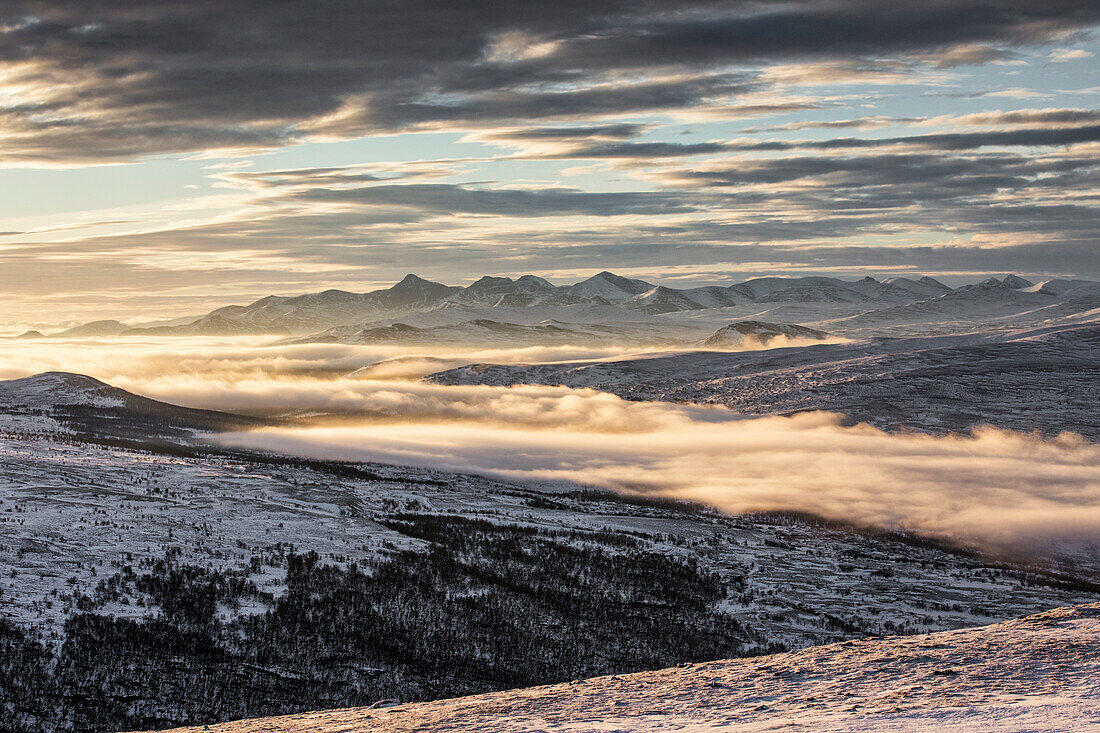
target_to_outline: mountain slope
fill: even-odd
[[[758,321],[739,321],[724,326],[700,343],[700,347],[721,349],[742,347],[748,341],[754,341],[762,345],[766,345],[778,339],[811,340],[822,340],[828,336],[825,332],[795,324],[773,323]]]
[[[864,639],[764,657],[683,665],[676,668],[418,704],[385,703],[378,706],[227,723],[201,729],[213,733],[333,733],[340,731],[494,731],[498,733],[534,733],[538,731],[717,731],[761,731],[793,728],[817,731],[1031,731],[1035,733],[1091,729],[1100,723],[1100,693],[1095,685],[1100,672],[1100,603],[1060,609],[990,626],[924,635]]]
[[[63,372],[46,372],[30,377],[0,382],[0,429],[23,432],[62,432],[97,440],[135,440],[141,442],[162,439],[189,439],[194,433],[247,429],[267,424],[264,420],[215,411],[186,408],[136,395],[87,376]]]
[[[1092,323],[995,334],[876,340],[732,353],[695,352],[611,361],[524,365],[476,364],[441,372],[428,378],[441,384],[482,384],[502,386],[526,383],[600,389],[628,399],[722,404],[747,414],[787,414],[807,410],[833,410],[886,429],[909,428],[932,432],[961,431],[982,424],[1054,434],[1067,430],[1100,440],[1100,413],[1094,408],[1100,396],[1100,324]]]
[[[163,326],[146,329],[133,329],[127,334],[180,335],[224,335],[237,333],[268,334],[302,333],[338,325],[360,322],[390,314],[409,312],[438,305],[448,296],[462,289],[429,281],[410,274],[392,287],[365,293],[329,290],[292,297],[268,296],[246,306],[227,306],[216,310],[191,323],[178,326]]]
[[[364,329],[353,327],[336,328],[314,335],[281,342],[288,344],[316,343],[430,345],[464,346],[468,345],[516,347],[535,345],[602,345],[610,343],[623,344],[650,345],[666,341],[656,330],[632,323],[582,324],[548,320],[533,324],[523,324],[487,319],[473,319],[468,321],[428,327],[417,327],[401,322]]]
[[[130,328],[117,320],[99,320],[79,325],[56,334],[59,337],[92,337],[117,336]]]
[[[1097,585],[902,534],[873,532],[787,515],[726,515],[694,505],[598,492],[507,482],[400,466],[336,463],[202,450],[169,454],[0,435],[0,491],[4,540],[0,545],[4,615],[33,639],[52,640],[37,655],[53,673],[56,686],[42,685],[47,711],[79,713],[87,731],[161,727],[365,704],[387,697],[428,700],[831,642],[861,636],[961,628],[1100,599]],[[28,665],[0,653],[0,710],[5,708],[5,671],[25,680]],[[27,727],[43,733],[72,730],[59,722]],[[0,646],[12,638],[0,621]]]
[[[834,324],[845,328],[862,327],[882,327],[898,324],[917,326],[924,324],[929,328],[941,331],[963,331],[989,327],[1029,313],[1041,313],[1043,309],[1055,304],[1061,296],[1035,289],[1023,289],[1009,285],[1029,282],[1021,278],[1000,280],[991,278],[978,284],[965,286],[927,298],[883,308],[874,308],[856,316],[837,320]],[[1087,309],[1082,303],[1081,311]]]
[[[693,300],[681,291],[676,290],[662,286],[657,286],[626,300],[623,306],[629,309],[656,315],[658,314],[702,309],[702,305]]]
[[[702,506],[553,485],[519,484],[416,468],[294,459],[266,453],[221,452],[213,444],[159,446],[143,441],[139,450],[82,443],[79,436],[0,431],[0,560],[4,618],[0,625],[0,648],[25,650],[0,655],[0,712],[13,702],[11,681],[45,677],[35,684],[42,715],[25,730],[92,731],[178,725],[364,704],[386,697],[426,700],[799,647],[871,634],[912,633],[970,626],[1064,605],[1094,602],[1100,589],[1082,574],[1053,574],[1056,558],[1016,565],[935,541],[780,514],[725,515]],[[152,410],[153,433],[163,425],[162,411],[174,409],[78,375],[50,374],[0,384],[7,412],[37,420],[73,413],[93,429],[110,432]]]
[[[619,276],[607,271],[603,271],[586,280],[575,284],[569,288],[569,293],[574,296],[586,298],[602,298],[612,302],[625,300],[653,289],[653,285],[643,281]]]

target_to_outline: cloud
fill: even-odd
[[[1100,123],[1100,110],[1072,108],[1040,108],[1033,109],[976,113],[951,117],[939,117],[926,119],[923,123],[934,125],[945,124],[998,127],[1013,126],[1063,126],[1092,125]]]
[[[734,512],[773,510],[805,511],[850,522],[910,530],[998,547],[1039,540],[1100,540],[1100,448],[1070,434],[1050,440],[982,427],[969,436],[936,437],[908,434],[888,434],[867,426],[843,427],[839,414],[807,413],[790,418],[741,419],[725,410],[651,403],[629,403],[602,393],[547,388],[432,388],[417,384],[367,384],[350,388],[371,418],[335,426],[279,429],[218,437],[221,444],[331,459],[407,464],[521,480],[562,482],[697,500]]]
[[[1095,275],[1097,110],[1069,108],[998,111],[968,101],[968,114],[911,118],[914,99],[888,86],[914,82],[971,94],[991,81],[933,68],[1002,61],[1029,44],[1067,44],[1100,19],[1095,2],[940,1],[901,8],[853,0],[742,3],[672,2],[500,3],[483,12],[434,0],[382,4],[331,0],[312,6],[242,1],[51,3],[17,0],[0,10],[3,108],[0,112],[0,163],[102,163],[173,152],[215,153],[395,132],[447,132],[299,149],[250,159],[256,166],[208,170],[204,196],[85,216],[53,213],[73,198],[66,193],[40,204],[50,212],[6,227],[0,290],[13,317],[198,313],[233,300],[338,287],[359,291],[413,271],[454,282],[483,275],[613,268],[671,277],[684,271],[776,273],[821,268],[918,267],[932,272],[1025,269],[1053,274]],[[156,162],[130,167],[130,191],[157,165],[184,179],[191,161]],[[760,125],[738,131],[731,119],[766,114]],[[799,85],[830,86],[803,97]],[[92,220],[133,223],[93,229]],[[397,160],[336,166],[343,160]]]
[[[716,4],[708,2],[568,0],[562,3],[498,3],[480,10],[439,0],[380,3],[328,0],[308,6],[247,0],[151,4],[140,0],[74,3],[11,0],[0,14],[0,55],[9,102],[0,117],[7,161],[98,162],[159,153],[276,147],[313,135],[352,136],[430,125],[498,126],[509,121],[621,114],[628,111],[677,110],[735,97],[760,88],[756,72],[733,69],[791,61],[913,56],[949,64],[984,62],[1002,56],[1004,47],[1047,42],[1097,23],[1100,11],[1091,0],[1021,1],[937,0],[901,8],[853,0]]]
[[[491,122],[507,124],[522,120],[564,119],[659,112],[665,110],[681,110],[718,102],[732,96],[744,95],[761,89],[750,74],[719,73],[666,80],[645,80],[633,83],[610,79],[596,79],[590,84],[562,90],[496,89],[490,92],[457,94],[442,101],[434,101],[434,95],[411,99],[405,94],[391,92],[357,100],[331,122],[312,125],[308,128],[315,133],[348,136],[360,135],[379,130],[396,130],[420,127],[446,129],[448,125],[481,127]]]
[[[896,147],[926,148],[947,151],[975,150],[987,147],[1050,147],[1100,142],[1100,124],[1074,124],[1099,120],[1097,111],[1086,110],[1037,111],[1032,112],[977,114],[958,119],[959,124],[1015,125],[1022,124],[1050,124],[1050,127],[1021,127],[1017,129],[943,133],[877,138],[836,138],[828,140],[728,142],[713,141],[697,143],[610,141],[593,141],[578,145],[564,145],[535,157],[573,159],[597,159],[604,158],[643,161],[648,159],[706,155],[735,151],[748,152],[764,152],[798,150],[851,150]],[[795,123],[770,130],[795,130],[816,128],[875,127],[867,121],[843,121],[845,122]]]
[[[149,396],[194,407],[265,412],[293,409],[326,401],[333,411],[355,410],[364,406],[357,396],[347,403],[336,379],[360,370],[376,382],[422,375],[461,364],[478,362],[521,363],[618,358],[637,352],[637,347],[559,346],[508,348],[473,345],[464,348],[449,345],[446,349],[386,345],[358,346],[335,344],[271,345],[271,337],[128,337],[124,339],[94,339],[6,340],[0,354],[0,380],[19,378],[46,371],[70,371],[93,376],[111,384]],[[296,397],[287,394],[285,402],[278,396],[283,384],[295,384]],[[342,383],[356,389],[367,382],[347,379]]]
[[[1013,54],[1006,49],[977,44],[970,45],[961,44],[935,54],[930,57],[936,67],[948,69],[966,65],[982,64],[1000,62],[1004,62],[1012,58]]]
[[[850,196],[857,196],[864,206],[880,208],[902,198],[910,205],[916,203],[923,205],[954,203],[962,210],[970,210],[965,204],[979,196],[993,196],[1003,189],[1022,193],[1030,188],[1051,189],[1056,197],[1074,190],[1089,191],[1097,182],[1095,174],[1100,162],[1088,156],[1039,159],[1009,154],[957,157],[926,153],[882,153],[867,155],[839,156],[793,156],[780,158],[719,161],[689,169],[666,169],[659,174],[668,179],[670,185],[704,185],[710,187],[738,187],[773,184],[768,190],[778,199],[822,208],[843,206]],[[799,187],[782,186],[797,182]]]
[[[722,152],[728,148],[724,143],[716,142],[692,143],[657,142],[617,142],[615,143],[598,143],[566,149],[556,154],[556,157],[572,159],[594,159],[609,158],[635,160],[643,159],[705,155]]]
[[[908,124],[920,122],[925,118],[910,117],[906,118],[894,118],[886,116],[879,115],[875,116],[843,120],[805,120],[775,125],[758,126],[741,129],[741,133],[751,134],[785,131],[798,131],[808,129],[872,129],[886,127],[896,124]]]
[[[985,147],[1050,146],[1063,146],[1100,141],[1100,125],[1084,125],[1075,127],[1029,128],[975,132],[943,133],[881,138],[837,138],[825,140],[783,141],[777,140],[728,144],[727,149],[746,151],[781,151],[801,149],[832,150],[848,150],[898,146],[920,147],[951,151],[979,149]]]
[[[1092,52],[1082,49],[1061,49],[1052,52],[1049,57],[1052,62],[1056,63],[1060,63],[1086,59],[1095,56]]]
[[[999,97],[1015,99],[1023,99],[1042,98],[1050,95],[1037,89],[1021,88],[1009,88],[1007,89],[1000,89],[984,92],[982,96],[991,97]]]
[[[346,203],[378,207],[399,207],[442,216],[469,214],[518,217],[565,216],[613,216],[641,214],[686,213],[695,209],[687,201],[668,194],[649,192],[597,193],[561,188],[519,189],[487,188],[450,184],[396,184],[334,189],[328,188],[314,188],[291,193],[292,200],[328,203]]]
[[[261,339],[158,339],[69,343],[10,342],[0,353],[0,378],[12,378],[51,368],[76,370],[151,397],[195,407],[311,416],[319,424],[220,437],[224,444],[341,460],[368,460],[494,475],[512,479],[572,483],[700,500],[730,511],[798,510],[853,522],[908,529],[996,545],[1057,539],[1100,540],[1100,446],[1068,434],[1048,441],[1031,435],[977,427],[972,435],[933,436],[886,433],[866,426],[844,427],[838,414],[808,413],[789,418],[745,419],[724,408],[626,401],[605,393],[549,387],[452,387],[401,380],[444,359],[511,363],[621,355],[622,351],[591,349],[475,349],[463,354],[397,348],[326,345],[264,347]],[[366,365],[365,379],[344,376]]]
[[[627,139],[642,134],[650,126],[634,123],[622,123],[605,125],[562,127],[540,127],[494,130],[470,136],[475,140],[528,141],[591,139]]]
[[[576,135],[582,142],[566,137],[556,138],[542,130],[528,138],[520,131],[510,131],[505,139],[533,144],[524,158],[563,159],[616,159],[641,165],[650,160],[738,152],[829,151],[851,151],[897,148],[929,149],[947,152],[961,152],[993,147],[1059,147],[1100,142],[1100,111],[1081,109],[1036,109],[1006,112],[989,112],[950,117],[893,119],[881,117],[834,121],[803,121],[768,127],[750,128],[744,131],[753,133],[810,129],[860,128],[867,129],[901,123],[936,125],[980,126],[994,128],[977,132],[964,131],[876,138],[833,138],[822,140],[713,141],[686,143],[663,141],[602,140],[580,134]],[[762,159],[760,165],[767,166],[771,159]]]

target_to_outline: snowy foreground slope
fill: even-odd
[[[370,704],[380,699],[431,700],[783,650],[865,636],[969,627],[1061,606],[1097,602],[1100,588],[1087,581],[960,551],[906,536],[860,532],[796,517],[761,515],[730,516],[698,507],[638,501],[598,492],[518,484],[409,468],[180,451],[174,456],[28,435],[0,439],[0,716],[3,730],[50,733],[174,727]]]
[[[902,533],[874,531],[797,516],[769,514],[727,515],[706,507],[563,485],[499,481],[473,475],[379,464],[327,462],[221,448],[199,442],[210,413],[197,416],[78,375],[54,374],[0,384],[0,416],[17,418],[0,435],[0,729],[30,733],[98,733],[107,730],[167,728],[364,705],[383,699],[432,700],[774,652],[861,637],[960,629],[1100,599],[1094,566],[1067,555],[993,557]],[[83,434],[98,425],[106,431],[92,440]],[[625,715],[657,709],[646,705],[627,708]]]
[[[200,728],[211,733],[349,733],[353,731],[493,731],[498,733],[648,731],[760,731],[781,729],[823,731],[1079,731],[1100,729],[1100,603],[1054,610],[990,626],[914,636],[863,639],[762,657],[680,665],[671,669],[574,681],[569,683],[424,703],[326,711],[275,718],[234,722]]]
[[[1041,571],[1058,566],[1019,566],[902,536],[866,534],[804,518],[762,515],[732,516],[690,505],[634,503],[609,493],[569,491],[559,487],[506,483],[473,476],[378,464],[334,464],[273,458],[261,463],[240,455],[167,455],[41,438],[0,438],[0,566],[10,569],[0,580],[0,612],[55,643],[67,618],[75,612],[80,591],[92,595],[97,583],[128,563],[178,553],[176,562],[224,571],[244,569],[243,577],[260,591],[223,611],[227,620],[273,609],[286,590],[284,547],[317,552],[323,561],[344,566],[350,558],[364,564],[402,551],[429,553],[447,538],[429,538],[404,526],[411,519],[445,521],[460,529],[472,520],[488,520],[498,527],[545,533],[566,532],[559,541],[616,557],[628,548],[646,556],[679,558],[722,579],[724,590],[715,608],[744,627],[749,651],[817,644],[858,635],[937,630],[981,624],[1055,606],[1095,601],[1100,590],[1090,582],[1074,584]],[[150,619],[160,608],[135,591],[82,607],[115,616]],[[1094,580],[1083,567],[1071,567],[1076,576]]]

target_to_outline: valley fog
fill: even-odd
[[[169,337],[110,339],[79,338],[26,341],[15,338],[0,338],[0,380],[17,378],[52,370],[86,374],[123,388],[168,400],[168,393],[147,391],[193,379],[201,383],[233,382],[248,378],[333,378],[364,368],[383,378],[415,378],[456,365],[480,361],[499,363],[526,363],[615,358],[650,350],[633,347],[532,346],[520,348],[431,348],[397,345],[364,346],[333,344],[272,345],[275,340],[269,336],[220,338],[175,336]],[[219,410],[218,404],[190,404]],[[653,347],[652,351],[665,351],[669,347]]]
[[[990,428],[977,428],[971,436],[893,435],[865,425],[843,427],[842,416],[830,412],[750,419],[721,416],[722,409],[641,406],[594,393],[548,395],[501,388],[484,388],[481,394],[456,395],[465,418],[412,417],[398,423],[370,421],[336,427],[285,428],[218,436],[221,444],[319,458],[408,464],[520,480],[558,481],[700,501],[734,513],[765,510],[805,511],[844,521],[919,532],[997,546],[1019,546],[1051,540],[1096,541],[1100,524],[1100,447],[1068,434],[1053,440]],[[405,399],[427,405],[433,415],[436,396],[405,394]],[[393,400],[393,393],[377,393],[379,403]]]
[[[55,368],[84,373],[139,394],[186,406],[290,417],[291,426],[214,437],[222,445],[327,459],[375,461],[543,482],[560,482],[695,500],[732,512],[783,510],[811,512],[835,519],[1000,546],[1100,539],[1100,446],[1069,433],[1053,438],[977,426],[967,435],[936,436],[885,432],[866,425],[848,425],[840,414],[816,412],[787,417],[745,418],[725,408],[654,402],[631,402],[599,391],[540,386],[443,386],[416,379],[425,374],[472,361],[511,363],[613,357],[627,352],[567,347],[452,351],[331,345],[265,347],[262,339],[176,339],[161,341],[15,344],[0,356],[0,378],[11,378]]]

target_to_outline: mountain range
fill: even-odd
[[[486,276],[465,287],[444,285],[410,274],[391,287],[364,293],[330,290],[290,297],[268,296],[247,305],[228,305],[192,319],[131,327],[114,320],[93,321],[49,335],[58,337],[290,335],[300,341],[366,343],[374,336],[389,341],[399,334],[370,331],[397,324],[419,328],[489,320],[506,325],[532,325],[544,322],[589,323],[631,322],[651,328],[673,316],[688,319],[731,316],[744,321],[767,313],[769,321],[836,321],[840,332],[867,326],[888,326],[965,311],[965,319],[977,312],[991,318],[1068,303],[1072,312],[1100,307],[1100,283],[1077,280],[1051,280],[1036,284],[1013,274],[954,289],[931,277],[845,280],[823,276],[757,278],[728,285],[676,289],[604,271],[572,285],[556,285],[534,274],[511,278]],[[703,337],[721,323],[709,323],[705,332],[692,333],[686,338]],[[27,331],[23,338],[42,337],[41,331]],[[424,334],[408,332],[419,340]]]

